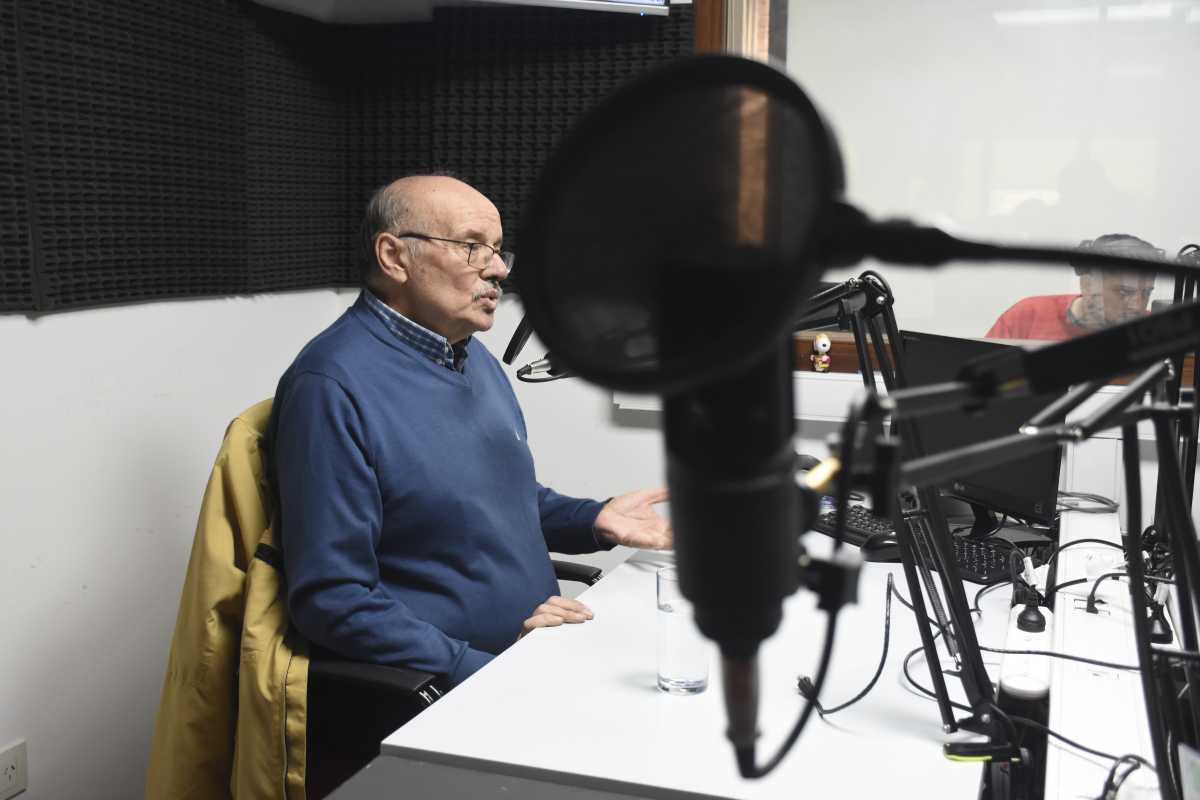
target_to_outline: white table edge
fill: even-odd
[[[553,770],[462,755],[384,743],[381,748],[381,755],[408,759],[414,761],[438,764],[560,784],[565,786],[624,794],[634,798],[652,798],[664,800],[729,800],[717,795],[703,794],[564,771]]]

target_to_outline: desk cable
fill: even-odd
[[[818,700],[812,679],[808,676],[799,676],[797,683],[797,689],[802,696],[812,704],[821,718],[848,708],[864,698],[874,687],[882,674],[886,661],[889,649],[891,620],[891,603],[894,586],[893,576],[889,573],[887,577],[887,591],[885,603],[885,613],[883,643],[882,653],[875,673],[863,689],[849,700],[836,706],[829,708],[824,707]]]
[[[993,709],[1015,725],[1037,729],[1083,752],[1114,762],[1132,760],[1154,769],[1153,764],[1141,756],[1130,754],[1120,757],[1086,746],[1059,733],[1039,722],[1025,717],[1005,714],[993,705]],[[909,671],[910,660],[924,651],[919,647],[907,653],[903,665],[903,671],[906,681],[921,694],[931,699],[936,699],[934,692],[917,681]],[[971,709],[964,705],[952,701],[951,705],[955,708],[971,714]],[[946,675],[956,676],[957,672],[950,670],[943,670]],[[935,639],[942,634],[939,630],[935,635]]]
[[[992,709],[1011,731],[1014,725],[1040,730],[1047,735],[1081,751],[1113,762],[1097,800],[1115,800],[1118,791],[1128,777],[1142,765],[1154,770],[1154,765],[1146,759],[1136,754],[1114,755],[1083,745],[1032,719],[1008,715],[993,703]],[[1140,667],[1133,665],[1124,665],[1049,651],[1023,650],[1016,651],[979,645],[982,651],[1003,654],[1040,655],[1130,671],[1138,671]],[[912,660],[923,653],[923,647],[918,647],[906,654],[902,664],[902,672],[907,683],[921,694],[935,700],[937,696],[913,677],[910,670]],[[1012,584],[1013,580],[1002,580],[982,587],[975,593],[970,612],[982,616],[980,601],[986,593],[998,587]],[[1099,539],[1080,539],[1061,546],[1056,545],[1046,558],[1048,564],[1057,552],[1081,544],[1099,544],[1124,549],[1116,543]],[[1088,582],[1088,578],[1064,582],[1047,590],[1047,596],[1052,596],[1059,589]],[[915,613],[915,609],[895,588],[889,576],[889,592],[894,593],[900,602]],[[935,640],[945,632],[933,620],[929,621],[937,630],[934,635]],[[950,703],[955,708],[971,714],[971,709],[959,703]],[[1117,575],[1104,575],[1096,580],[1092,590],[1103,580]],[[943,670],[944,674],[958,676],[954,670]],[[1121,772],[1122,765],[1129,765]]]
[[[1146,759],[1136,754],[1117,756],[1087,746],[1061,734],[1038,721],[1024,717],[1006,714],[993,702],[991,708],[1011,730],[1013,725],[1036,729],[1085,753],[1114,762],[1112,769],[1097,800],[1116,800],[1116,791],[1128,776],[1141,764],[1155,770],[1154,765]],[[1079,657],[1045,651],[1011,651],[981,646],[981,650],[1003,653],[1042,655],[1087,662],[1115,668],[1137,670],[1138,667],[1112,664]],[[912,675],[909,668],[913,658],[924,653],[922,647],[918,647],[906,654],[902,664],[903,677],[911,687],[930,699],[936,699],[935,693],[917,681]],[[1133,766],[1117,777],[1116,770],[1124,762],[1134,762]],[[973,713],[967,706],[951,701],[951,706],[967,713]],[[976,600],[986,590],[1007,582],[986,585],[977,595]],[[911,605],[896,591],[897,599],[912,610]],[[951,670],[942,670],[945,675],[957,676],[958,672]],[[944,631],[939,627],[934,636],[935,641]],[[1020,746],[1019,736],[1015,743]]]
[[[754,745],[735,744],[735,754],[739,770],[743,778],[760,778],[773,771],[793,746],[806,726],[813,712],[818,710],[818,698],[829,672],[838,617],[844,598],[831,598],[822,592],[820,606],[826,610],[826,627],[815,678],[810,681],[812,691],[792,729],[774,755],[761,765],[756,764]],[[871,404],[875,398],[869,394],[866,399],[853,403],[843,424],[840,446],[841,474],[836,485],[836,509],[838,520],[835,526],[834,557],[838,555],[846,525],[849,492],[859,426],[864,416],[864,404]],[[827,606],[826,600],[833,600]]]
[[[981,617],[983,613],[979,603],[984,594],[994,589],[1011,584],[1011,580],[1007,579],[984,585],[975,595],[970,610],[970,612]]]
[[[1060,513],[1065,512],[1072,512],[1096,514],[1118,513],[1119,505],[1116,501],[1101,495],[1083,492],[1065,491],[1059,490],[1058,495],[1057,511]],[[1080,500],[1091,502],[1095,505],[1081,505]]]
[[[1055,544],[1043,560],[1043,564],[1049,564],[1058,553],[1062,551],[1078,545],[1089,544],[1096,544],[1108,546],[1124,551],[1123,546],[1107,540],[1091,538],[1085,538],[1070,542],[1064,545]],[[982,610],[979,604],[983,595],[996,588],[1011,584],[1012,580],[1002,580],[984,586],[976,593],[970,609],[971,613],[982,616]],[[1051,587],[1046,593],[1047,598],[1061,589],[1087,582],[1088,579],[1084,578],[1065,582]]]
[[[1055,544],[1046,555],[1044,559],[1044,563],[1049,564],[1057,554],[1064,550],[1080,545],[1087,544],[1096,544],[1120,550],[1124,552],[1125,548],[1120,544],[1106,539],[1090,538],[1081,538],[1062,545]]]
[[[1135,665],[1122,664],[1073,655],[1042,650],[1015,650],[990,647],[980,644],[981,651],[1005,655],[1036,655],[1078,662],[1115,669],[1130,671],[1139,671],[1139,667]],[[915,613],[915,610],[909,601],[900,594],[898,590],[893,587],[893,591],[900,602]],[[983,587],[977,595],[976,600],[988,589],[1007,584],[1008,580]],[[930,619],[930,624],[939,628],[938,634],[942,633],[939,625]],[[958,674],[953,671],[946,674]],[[1082,579],[1082,583],[1090,579]]]
[[[797,678],[797,691],[813,705],[819,716],[823,718],[848,708],[864,698],[872,691],[882,674],[890,648],[891,600],[893,596],[908,609],[915,612],[914,608],[895,586],[893,577],[890,573],[887,577],[883,646],[881,656],[875,672],[863,689],[846,702],[832,707],[824,707],[816,698],[815,687],[810,677],[803,675]],[[1135,665],[1122,664],[1044,650],[1013,650],[980,645],[980,650],[1001,655],[1035,655],[1080,662],[1096,666],[1136,672],[1139,668]],[[924,693],[934,697],[912,677],[909,668],[912,658],[923,649],[919,647],[905,655],[902,667],[906,680]],[[981,614],[978,604],[983,593],[1011,582],[1003,581],[984,586],[975,596],[972,611]],[[930,624],[937,628],[933,638],[941,636],[943,632],[940,626],[930,619]],[[965,706],[952,702],[951,706],[967,712],[972,711]],[[946,669],[945,674],[957,677],[958,672]]]
[[[1101,603],[1105,601],[1096,598],[1096,594],[1099,587],[1102,582],[1107,579],[1116,579],[1129,576],[1125,571],[1114,572],[1104,573],[1096,578],[1087,597],[1086,608],[1088,613],[1097,613],[1097,603]],[[1149,575],[1143,575],[1143,581],[1148,582],[1171,585],[1175,585],[1175,581],[1171,579]]]
[[[1116,800],[1122,785],[1129,776],[1146,762],[1136,755],[1128,754],[1115,760],[1108,773],[1100,794],[1095,800]],[[1130,766],[1118,776],[1118,770],[1122,764],[1128,762]]]

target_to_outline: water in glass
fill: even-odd
[[[660,689],[675,694],[695,694],[703,691],[707,686],[711,645],[698,631],[693,620],[692,606],[675,590],[677,586],[671,575],[665,577],[669,584],[664,588],[664,575],[660,577],[660,586],[658,602],[658,684]]]

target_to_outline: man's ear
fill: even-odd
[[[375,240],[375,256],[380,271],[387,279],[403,285],[408,279],[411,254],[409,249],[396,237],[385,232],[378,234]]]

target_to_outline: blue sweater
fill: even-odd
[[[537,483],[523,416],[511,387],[494,356],[472,338],[462,374],[431,361],[386,328],[361,299],[304,348],[279,383],[267,443],[278,498],[288,606],[294,624],[307,639],[350,659],[410,667],[447,675],[454,686],[516,640],[523,621],[558,588],[547,551],[578,553],[598,550],[591,528],[602,504],[563,496]]]

